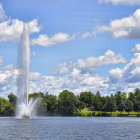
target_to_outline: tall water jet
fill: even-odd
[[[29,28],[27,23],[25,23],[23,28],[23,32],[21,36],[20,44],[19,49],[19,54],[18,58],[19,62],[19,74],[17,82],[17,94],[18,98],[16,110],[16,114],[17,118],[34,118],[35,114],[35,108],[37,104],[37,100],[35,100],[31,99],[30,101],[28,100],[29,88],[30,69],[30,50],[29,33]]]

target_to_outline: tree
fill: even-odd
[[[14,111],[14,110],[10,104],[10,102],[9,101],[5,99],[0,97],[0,115],[13,115]],[[10,113],[7,113],[8,112]]]
[[[45,100],[47,107],[47,112],[52,112],[50,113],[56,112],[57,108],[57,97],[55,95],[47,94],[45,96]]]
[[[15,107],[16,105],[17,97],[12,93],[8,95],[9,102]]]
[[[102,105],[101,96],[99,92],[100,91],[98,91],[95,96],[93,102],[94,109],[97,111],[101,111]]]
[[[125,110],[125,102],[122,101],[118,106],[118,112],[119,110],[121,115],[121,112]]]
[[[85,103],[87,107],[91,107],[93,103],[94,94],[90,92],[81,92],[80,95],[79,99],[81,99],[79,100]]]
[[[133,102],[131,100],[127,100],[126,104],[125,105],[125,111],[129,112],[127,113],[129,114],[130,111],[134,110],[133,109]]]
[[[111,112],[111,116],[112,114],[112,112],[117,110],[115,109],[117,108],[116,105],[116,103],[115,99],[113,95],[111,95],[109,99],[105,104],[103,110],[106,112]]]
[[[116,95],[115,93],[115,97],[117,108],[123,101],[124,103],[127,99],[126,93],[125,92],[117,91]]]
[[[134,103],[136,99],[136,97],[134,93],[133,92],[129,92],[128,99],[129,100],[133,102]]]
[[[134,94],[135,92],[135,96],[138,96],[140,93],[140,89],[138,88],[136,88]]]
[[[136,97],[136,100],[139,101],[140,101],[140,89],[138,88],[136,88],[134,93]]]
[[[29,100],[32,98],[36,99],[39,98],[44,98],[44,94],[41,92],[36,93],[38,92],[36,92],[32,94],[29,94]]]
[[[140,109],[140,101],[135,101],[134,106],[134,111],[137,111],[139,115]]]
[[[64,115],[72,115],[76,110],[77,112],[77,110],[76,106],[78,102],[78,98],[74,95],[74,93],[67,91],[69,90],[65,90],[61,92],[58,97],[58,112]]]

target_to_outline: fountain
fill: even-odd
[[[33,100],[35,99],[30,99],[30,102],[28,98],[29,91],[29,87],[30,69],[30,49],[29,32],[29,28],[27,23],[24,23],[23,30],[23,34],[22,32],[20,43],[19,50],[19,54],[18,58],[19,62],[19,75],[17,81],[17,94],[18,98],[17,102],[16,113],[17,118],[26,119],[31,119],[35,117],[35,112],[38,100],[39,99]]]

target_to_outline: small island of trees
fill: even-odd
[[[35,98],[40,98],[40,101],[37,108],[37,114],[41,116],[92,116],[139,116],[140,108],[140,89],[136,88],[134,92],[129,92],[128,94],[124,92],[118,91],[114,95],[112,94],[109,96],[101,96],[99,90],[95,95],[91,92],[82,92],[78,95],[75,95],[74,93],[67,90],[60,92],[58,96],[52,95],[54,94],[45,93],[45,94],[40,92],[38,93],[29,94],[29,100],[32,98],[37,99]],[[8,99],[2,98],[0,96],[0,116],[14,116],[15,114],[16,106],[17,96],[12,93],[8,95]]]

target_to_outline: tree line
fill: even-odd
[[[95,94],[91,92],[82,92],[78,95],[75,95],[74,93],[67,90],[60,92],[58,96],[51,94],[45,93],[45,94],[40,92],[38,93],[29,94],[29,100],[32,98],[37,99],[35,98],[40,98],[40,100],[37,110],[38,108],[38,115],[74,115],[74,113],[79,112],[83,109],[87,108],[92,111],[111,112],[119,111],[120,113],[123,111],[129,112],[134,111],[139,113],[140,111],[140,89],[136,88],[134,92],[129,92],[128,94],[125,92],[117,91],[116,94],[112,94],[109,96],[101,96],[101,95],[99,91]],[[16,108],[17,96],[12,93],[8,95],[8,99],[2,98],[0,96],[0,116],[14,116]]]

